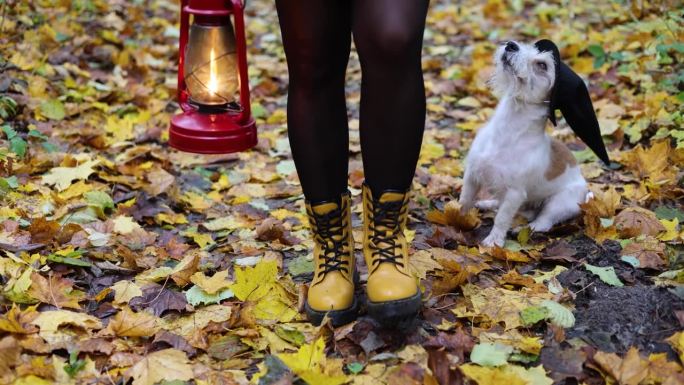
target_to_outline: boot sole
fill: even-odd
[[[332,325],[335,327],[341,326],[349,323],[355,320],[358,316],[359,304],[355,293],[352,304],[349,308],[344,309],[327,311],[320,311],[312,309],[309,305],[307,300],[305,303],[305,309],[309,322],[316,326],[320,325],[326,315],[330,318]],[[357,288],[359,284],[359,274],[356,268],[353,277],[354,287]]]
[[[373,302],[369,300],[366,306],[368,314],[383,327],[404,330],[412,328],[422,307],[422,296],[419,289],[416,294],[408,298],[390,301],[378,302]]]
[[[351,307],[346,309],[327,311],[319,311],[312,309],[306,302],[305,307],[309,322],[316,326],[320,325],[326,315],[327,315],[334,327],[345,325],[355,320],[358,314],[358,302],[355,295]]]

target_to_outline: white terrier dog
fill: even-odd
[[[559,66],[576,76],[570,69],[559,61],[556,45],[546,40],[555,50],[543,50],[537,45],[522,44],[511,41],[500,47],[494,57],[496,68],[491,83],[494,93],[501,99],[490,121],[478,132],[466,159],[466,167],[460,201],[462,213],[466,213],[475,206],[484,210],[498,209],[492,230],[482,243],[485,247],[502,246],[516,214],[522,206],[537,208],[538,215],[529,225],[533,231],[546,232],[557,223],[572,218],[580,213],[579,204],[590,198],[587,184],[573,155],[564,144],[550,137],[545,132],[546,120],[551,117],[555,108],[561,108],[569,123],[575,128],[564,108],[552,105],[556,96],[557,77],[569,75],[560,71]],[[485,189],[495,197],[489,200],[476,201],[476,196],[481,189]],[[582,98],[588,98],[588,91],[580,92]],[[595,116],[589,99],[590,115]],[[603,147],[599,133],[598,140]]]

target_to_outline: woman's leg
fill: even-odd
[[[360,135],[365,176],[366,182],[374,193],[387,190],[405,191],[410,187],[420,151],[425,121],[425,95],[421,62],[422,40],[429,0],[358,0],[353,3],[352,29],[362,68],[362,87],[360,117]]]
[[[341,194],[347,190],[348,158],[348,127],[344,83],[351,42],[351,4],[344,0],[275,0],[289,69],[289,87],[287,111],[288,117],[288,133],[294,160],[306,200],[313,203],[338,200]]]
[[[366,184],[363,188],[364,216],[363,254],[368,268],[366,309],[369,315],[384,325],[400,329],[412,326],[421,308],[421,294],[416,278],[409,268],[408,245],[404,232],[408,216],[409,189],[414,173],[421,145],[425,119],[425,97],[421,64],[422,39],[428,5],[428,0],[355,0],[353,6],[352,29],[362,68],[362,85],[360,119],[360,133]]]

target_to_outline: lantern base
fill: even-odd
[[[221,154],[238,152],[251,148],[257,144],[256,125],[254,119],[250,119],[245,123],[237,123],[235,115],[229,113],[213,114],[202,113],[195,111],[188,111],[172,117],[169,133],[169,145],[181,151],[204,154]]]

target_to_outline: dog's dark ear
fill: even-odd
[[[566,121],[579,138],[588,145],[591,150],[607,165],[610,161],[602,139],[599,126],[589,94],[588,90],[582,79],[568,66],[560,60],[560,53],[557,47],[552,41],[544,39],[535,43],[535,47],[541,52],[552,52],[556,71],[555,83],[551,92],[549,112],[549,118],[556,126],[555,110],[560,109]]]

